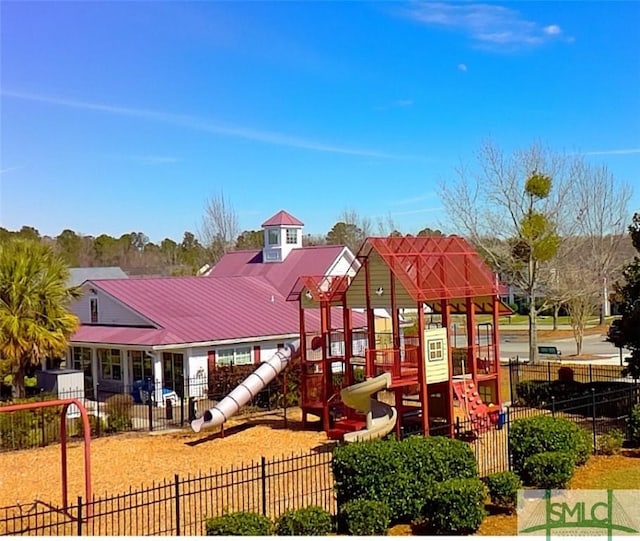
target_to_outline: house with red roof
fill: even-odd
[[[185,380],[199,379],[205,385],[213,366],[257,364],[274,354],[283,343],[299,336],[299,315],[297,303],[286,301],[300,275],[342,275],[355,272],[354,254],[345,246],[302,247],[302,222],[283,210],[263,223],[264,245],[263,250],[246,250],[228,253],[217,263],[208,276],[188,277],[160,277],[131,279],[88,280],[82,286],[85,294],[71,306],[82,323],[71,339],[67,367],[84,371],[86,386],[110,392],[127,392],[135,382],[149,378],[182,396]],[[319,314],[309,314],[307,327],[320,329]]]

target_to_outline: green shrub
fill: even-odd
[[[275,529],[276,535],[285,536],[326,536],[332,531],[332,517],[328,512],[317,506],[310,506],[297,510],[286,511],[278,518]]]
[[[475,458],[469,446],[463,442],[443,437],[428,437],[414,436],[401,441],[389,440],[379,440],[349,444],[335,448],[332,464],[338,505],[341,506],[351,500],[358,499],[373,500],[386,503],[390,507],[392,521],[410,521],[418,517],[434,483],[445,479],[477,477],[477,466]]]
[[[555,451],[553,452],[544,452],[532,455],[525,460],[524,467],[524,477],[527,484],[540,488],[564,488],[571,478],[575,469],[575,458],[572,453]]]
[[[90,427],[90,435],[94,437],[105,432],[107,428],[107,424],[104,419],[93,414],[89,414],[88,416]],[[76,434],[80,437],[84,437],[84,426],[83,422],[82,417],[75,419],[75,428]]]
[[[508,471],[504,472],[497,473],[487,476],[486,483],[492,503],[498,506],[504,507],[511,510],[515,509],[517,502],[517,491],[523,487],[520,479],[515,473]]]
[[[340,530],[348,535],[363,536],[378,536],[387,535],[387,531],[391,520],[391,511],[386,503],[370,500],[363,500],[359,499],[350,501],[343,506],[340,512],[339,518]]]
[[[0,413],[0,448],[9,449],[22,449],[50,443],[54,441],[59,441],[60,435],[60,407],[48,407],[32,410],[23,410],[10,413]],[[22,399],[16,399],[4,405],[33,403],[42,401],[52,398],[49,394],[44,394],[37,397]]]
[[[636,405],[632,409],[628,419],[627,424],[628,436],[633,445],[640,445],[640,405]]]
[[[615,455],[620,453],[624,440],[624,433],[618,429],[614,429],[608,433],[598,436],[597,441],[597,446],[598,454],[605,455]]]
[[[115,432],[129,430],[132,426],[132,415],[134,404],[133,398],[127,394],[117,394],[108,398],[105,403],[105,409],[108,416],[107,421],[107,426],[110,431]]]
[[[576,464],[584,464],[592,451],[592,441],[591,436],[588,432],[569,420],[561,418],[555,418],[547,416],[538,416],[514,421],[509,432],[509,445],[512,452],[514,471],[519,475],[524,469],[524,463],[527,458],[539,453],[553,451],[570,453],[574,458]]]
[[[436,484],[428,501],[423,510],[423,516],[428,522],[428,527],[436,533],[443,534],[467,534],[476,532],[486,515],[485,504],[487,496],[487,488],[479,479],[451,479]]]
[[[206,536],[264,536],[271,535],[273,527],[271,521],[266,517],[258,513],[246,512],[235,512],[206,520]]]

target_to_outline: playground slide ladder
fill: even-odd
[[[453,388],[455,396],[465,413],[471,421],[474,431],[478,433],[486,431],[490,427],[489,409],[480,396],[475,382],[471,379],[453,380]]]
[[[191,422],[193,432],[198,432],[203,428],[209,428],[221,425],[238,412],[239,409],[250,401],[276,377],[299,352],[300,340],[295,340],[277,351],[273,356],[263,363],[224,398],[210,409],[204,412],[203,416]]]

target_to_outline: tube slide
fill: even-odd
[[[300,340],[296,340],[287,344],[276,352],[273,356],[262,364],[232,391],[212,408],[204,412],[203,416],[191,422],[192,431],[198,432],[203,428],[211,428],[222,424],[238,412],[241,407],[253,399],[255,395],[263,389],[285,368],[287,363],[299,352]]]
[[[372,398],[372,394],[387,388],[391,385],[391,373],[386,373],[346,388],[341,391],[341,399],[345,405],[366,414],[366,429],[344,434],[343,438],[345,442],[365,441],[383,437],[393,430],[397,420],[397,413],[396,408]]]

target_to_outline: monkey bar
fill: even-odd
[[[84,443],[85,494],[86,501],[89,506],[87,516],[91,516],[92,512],[90,453],[90,445],[91,433],[90,424],[87,412],[83,404],[77,399],[72,398],[68,399],[58,399],[39,402],[19,404],[15,404],[7,406],[0,406],[0,413],[9,413],[26,410],[62,406],[61,417],[61,464],[62,486],[62,504],[64,509],[67,510],[68,506],[67,460],[66,413],[70,405],[74,405],[79,409],[83,423]]]

